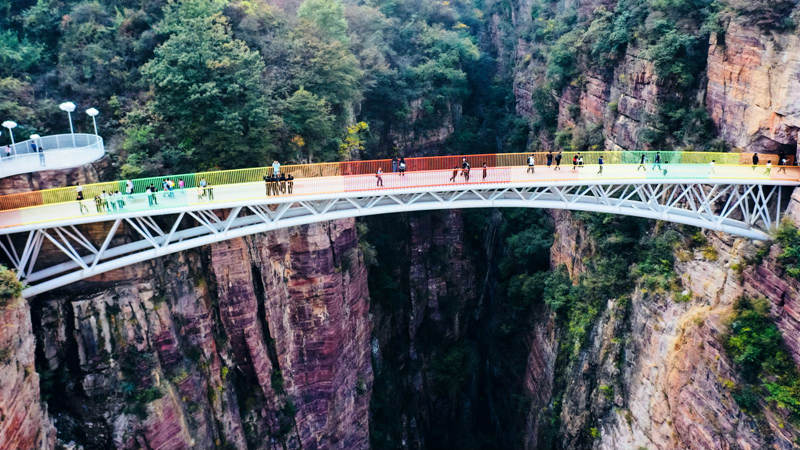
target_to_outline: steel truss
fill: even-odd
[[[126,214],[99,216],[69,223],[43,224],[23,230],[0,229],[0,248],[20,279],[28,283],[22,294],[29,297],[122,267],[208,244],[282,228],[344,218],[402,212],[462,208],[518,207],[579,210],[626,215],[674,222],[728,233],[758,240],[768,240],[768,232],[779,223],[783,207],[782,186],[760,184],[719,183],[715,184],[642,182],[621,184],[557,184],[513,187],[496,185],[457,185],[410,189],[398,189],[297,197],[270,197],[244,203],[218,204],[200,204],[173,210],[138,211]],[[44,244],[67,256],[61,262],[50,263],[39,258]],[[97,243],[79,228],[88,223],[103,227],[104,237]],[[117,235],[122,224],[129,229],[127,236]]]

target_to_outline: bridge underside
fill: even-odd
[[[188,208],[142,211],[66,223],[44,224],[21,230],[0,230],[0,247],[5,258],[27,284],[22,295],[29,297],[129,265],[216,242],[282,228],[344,218],[402,212],[447,209],[513,207],[578,210],[626,215],[673,222],[719,231],[757,240],[766,240],[770,229],[777,225],[790,196],[781,191],[791,188],[777,185],[727,183],[703,184],[688,181],[683,183],[602,184],[511,187],[505,186],[438,186],[412,192],[403,189],[332,194],[309,197],[267,197],[260,201],[200,204]]]

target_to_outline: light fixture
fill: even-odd
[[[16,145],[14,139],[13,132],[13,128],[17,127],[17,123],[9,120],[8,121],[4,121],[2,124],[3,127],[8,129],[9,130],[13,148],[14,149],[14,153],[16,156]]]
[[[72,121],[71,117],[71,113],[75,111],[76,105],[72,102],[66,102],[59,105],[60,109],[68,113],[69,120],[71,133],[73,142],[73,147],[76,147],[75,143],[74,130]]]
[[[96,117],[99,113],[99,111],[95,108],[90,108],[85,111],[88,115],[92,117],[93,121],[94,129],[96,137],[98,134],[96,121]]]

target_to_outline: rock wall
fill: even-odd
[[[55,430],[50,421],[46,405],[41,402],[39,383],[39,376],[34,365],[35,340],[31,326],[29,303],[21,298],[0,299],[0,394],[0,449],[51,449],[55,447]]]
[[[723,35],[712,35],[708,59],[708,85],[706,101],[708,109],[722,136],[732,145],[750,151],[795,154],[797,150],[798,134],[800,127],[800,100],[797,95],[800,90],[800,38],[793,34],[766,33],[756,28],[746,27],[733,20]]]
[[[368,441],[368,409],[372,380],[369,350],[371,328],[365,266],[358,248],[353,220],[341,220],[229,241],[127,268],[110,284],[103,277],[37,298],[34,320],[41,344],[40,366],[51,377],[60,379],[49,398],[61,441],[76,440],[88,448],[137,448],[160,449],[187,448],[366,448]],[[72,433],[73,424],[82,424],[86,432]]]
[[[96,161],[78,168],[58,170],[48,170],[0,178],[0,191],[3,195],[45,189],[69,186],[73,186],[77,183],[85,184],[108,180],[111,176],[113,169],[110,156],[107,155]]]

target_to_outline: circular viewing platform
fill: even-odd
[[[48,170],[56,170],[77,167],[96,161],[104,155],[105,151],[102,137],[92,134],[80,134],[76,133],[45,136],[35,139],[31,139],[6,146],[0,146],[0,178],[26,173]],[[41,147],[43,152],[37,151]]]

